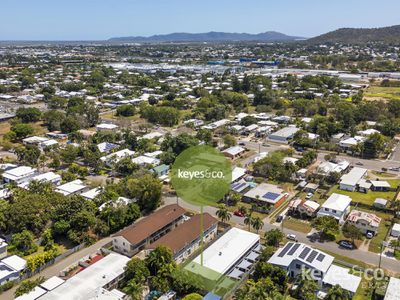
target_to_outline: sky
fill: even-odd
[[[380,27],[400,24],[400,1],[395,0],[240,0],[79,0],[0,0],[0,40],[103,40],[113,37],[161,34],[176,32],[189,32],[193,33],[213,31],[258,33],[272,30],[295,36],[312,37],[342,27]]]

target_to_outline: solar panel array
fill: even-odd
[[[106,152],[110,151],[116,147],[116,145],[109,143],[105,143],[105,147],[104,148],[105,152]]]
[[[312,263],[313,259],[314,260],[318,253],[318,251],[313,250],[309,256],[307,257],[306,261],[310,263]]]
[[[236,190],[240,190],[239,191],[243,188],[248,185],[248,183],[240,182],[232,184],[232,189]]]
[[[278,193],[268,192],[262,197],[269,200],[274,200],[278,198],[279,196],[279,194]]]
[[[318,261],[322,262],[324,260],[325,256],[324,254],[320,253],[317,258]]]
[[[300,246],[300,244],[295,244],[290,250],[288,253],[288,255],[293,255]]]
[[[278,257],[282,257],[289,251],[293,244],[294,243],[288,243],[278,255]]]
[[[307,247],[300,253],[299,257],[300,259],[304,259],[308,254],[311,250],[311,249]]]

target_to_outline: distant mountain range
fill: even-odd
[[[376,28],[343,28],[335,30],[307,40],[307,42],[312,43],[340,43],[357,44],[361,44],[371,42],[400,43],[400,25],[395,26]]]
[[[150,43],[159,42],[215,42],[238,41],[265,41],[269,42],[284,41],[292,41],[304,39],[305,38],[300,37],[285,35],[285,34],[273,31],[266,32],[257,34],[241,33],[214,32],[200,33],[183,33],[185,32],[167,34],[161,35],[155,35],[147,37],[140,36],[118,37],[110,38],[107,42],[116,42],[120,43],[123,42],[136,43],[146,42]]]

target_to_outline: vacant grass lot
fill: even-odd
[[[328,194],[329,196],[333,193],[341,194],[346,195],[352,198],[352,202],[355,203],[360,203],[372,206],[376,198],[381,198],[386,199],[390,201],[395,197],[395,192],[382,192],[368,191],[367,193],[353,192],[348,191],[340,190],[338,185],[334,185],[331,189]]]
[[[363,95],[368,99],[368,98],[372,98],[373,100],[381,98],[386,100],[400,100],[400,87],[387,87],[375,86],[370,86]]]
[[[307,233],[311,231],[311,226],[309,222],[293,218],[294,217],[286,217],[283,222],[283,226],[284,228],[300,232]]]

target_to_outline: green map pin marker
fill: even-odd
[[[191,147],[182,152],[176,159],[173,165],[170,173],[172,186],[173,186],[178,196],[187,202],[197,206],[209,205],[213,206],[229,192],[232,178],[232,169],[230,161],[219,151],[212,147],[205,145],[200,145]]]
[[[204,232],[203,223],[203,206],[206,205],[214,206],[219,201],[229,192],[232,178],[232,169],[230,161],[219,151],[212,147],[205,145],[197,145],[189,148],[182,152],[176,159],[171,169],[170,176],[172,185],[179,197],[185,201],[194,205],[200,206],[201,216],[201,251],[203,251],[203,236]],[[203,258],[200,263],[203,264]]]

